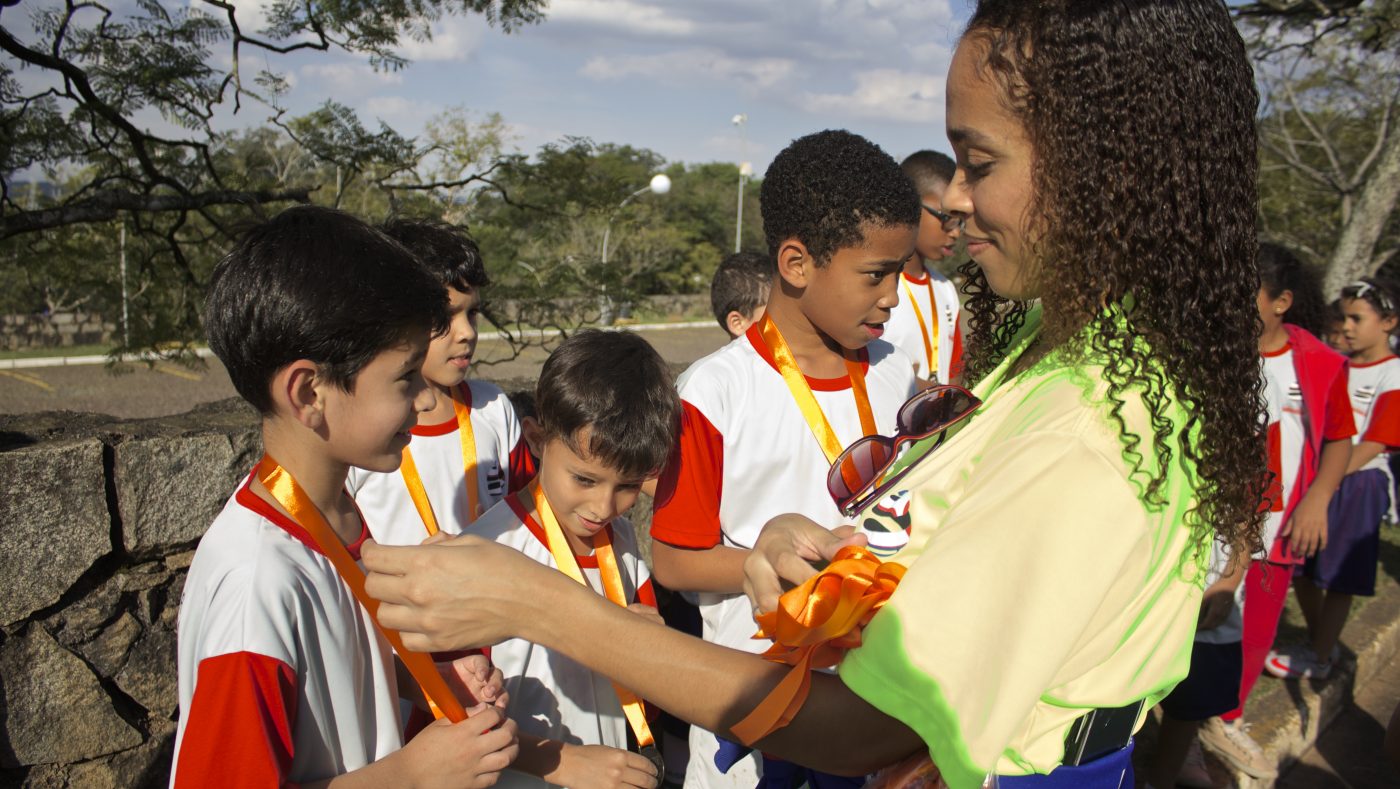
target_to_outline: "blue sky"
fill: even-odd
[[[752,161],[760,174],[776,152],[794,137],[824,128],[847,128],[868,136],[897,158],[925,146],[948,151],[943,129],[943,85],[953,44],[970,8],[964,0],[552,0],[545,22],[507,35],[487,26],[480,17],[447,17],[435,25],[432,41],[408,41],[401,51],[414,62],[395,73],[374,73],[365,59],[342,54],[297,55],[269,61],[293,81],[287,104],[300,112],[331,98],[356,108],[367,122],[380,118],[407,135],[420,133],[427,118],[450,106],[462,106],[476,112],[499,112],[511,127],[514,147],[528,153],[567,134],[649,148],[673,162]],[[258,108],[246,109],[235,122],[259,122]],[[730,120],[741,112],[749,116],[742,133]],[[257,11],[258,3],[240,1],[241,13]],[[261,68],[262,55],[243,67]]]

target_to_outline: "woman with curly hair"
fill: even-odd
[[[1185,675],[1202,594],[1203,567],[1213,538],[1251,553],[1259,545],[1258,506],[1265,476],[1257,340],[1255,88],[1243,43],[1219,0],[982,0],[955,52],[948,79],[946,120],[959,167],[942,206],[965,221],[972,334],[967,376],[983,405],[955,434],[918,441],[895,470],[907,492],[909,543],[893,558],[908,570],[834,675],[813,674],[805,704],[756,744],[764,751],[830,772],[858,776],[909,758],[929,759],[950,787],[978,787],[992,774],[1005,786],[1131,787],[1130,738],[1152,706]],[[705,729],[728,733],[785,677],[786,668],[656,628],[489,545],[466,537],[446,547],[364,549],[372,593],[384,601],[380,616],[415,648],[456,648],[520,636],[559,650]],[[770,521],[745,567],[756,610],[773,611],[784,581],[799,583],[858,535],[843,540],[797,515]],[[875,503],[857,522],[890,520],[895,509]]]

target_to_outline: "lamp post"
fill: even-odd
[[[741,252],[741,246],[744,194],[744,187],[747,179],[752,173],[752,167],[749,161],[742,161],[739,166],[739,172],[735,240],[735,253]],[[741,113],[733,116],[730,122],[739,129],[741,144],[741,159],[747,152],[745,132],[747,120],[747,114]]]
[[[611,224],[617,213],[634,199],[648,192],[658,195],[664,195],[669,192],[672,184],[671,180],[667,175],[658,173],[651,178],[648,185],[631,193],[609,214],[602,243],[600,256],[603,267],[607,266],[609,259],[609,247]],[[602,297],[601,322],[605,324],[613,323],[612,301],[606,293],[606,285]]]

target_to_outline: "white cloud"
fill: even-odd
[[[684,81],[709,78],[735,82],[758,88],[770,88],[788,79],[795,72],[795,62],[784,58],[758,58],[750,59],[731,57],[720,50],[708,49],[687,49],[651,55],[600,56],[589,59],[580,71],[583,76],[601,80],[613,80],[636,76],[649,77],[665,82]]]
[[[364,94],[384,85],[398,85],[403,83],[403,72],[377,71],[364,62],[340,62],[338,63],[315,63],[302,66],[299,73],[308,80],[316,80],[326,87],[338,93]]]
[[[401,40],[398,52],[412,61],[456,61],[465,60],[479,49],[487,26],[478,16],[447,15],[431,26],[431,39],[422,41],[406,37]]]
[[[431,117],[441,109],[437,104],[414,100],[399,96],[375,96],[365,100],[362,113],[385,123],[404,134],[413,134],[415,129],[421,129]]]
[[[942,118],[944,106],[944,78],[943,74],[914,73],[891,69],[876,69],[855,73],[856,87],[849,94],[807,93],[802,98],[803,107],[815,114],[834,114],[878,120],[914,123],[931,123]]]
[[[679,5],[638,0],[554,0],[550,5],[546,24],[577,23],[610,28],[635,34],[650,35],[685,36],[693,34],[697,28],[696,23],[682,14],[690,10],[687,3]]]

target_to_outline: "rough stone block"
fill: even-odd
[[[111,529],[107,508],[101,443],[95,439],[39,443],[0,453],[0,541],[6,548],[0,552],[0,624],[9,625],[55,602],[98,559],[112,550]]]
[[[261,444],[254,424],[244,429],[227,432],[136,438],[120,443],[116,449],[115,479],[126,549],[134,555],[157,556],[197,541],[224,505],[231,493],[257,460]]]
[[[79,658],[61,647],[42,627],[33,624],[0,646],[0,682],[4,693],[3,729],[9,748],[0,751],[0,762],[6,767],[77,762],[136,747],[145,738],[114,711],[111,699],[102,689],[97,678]]]
[[[121,690],[152,713],[165,718],[171,717],[178,707],[177,640],[175,630],[162,626],[153,626],[146,631],[130,650],[124,667],[114,678]]]

